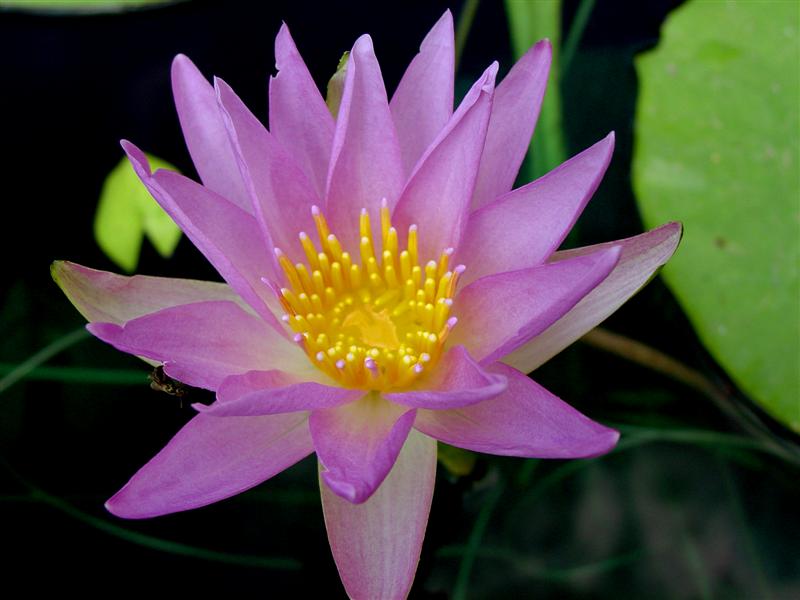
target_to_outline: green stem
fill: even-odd
[[[131,530],[104,519],[93,516],[80,510],[70,503],[60,498],[51,495],[26,480],[4,461],[0,461],[0,465],[4,466],[23,486],[29,490],[28,500],[45,504],[80,522],[130,543],[142,546],[154,550],[193,558],[240,566],[269,569],[290,570],[299,570],[302,566],[300,562],[291,558],[245,555],[216,551],[155,537]],[[19,501],[19,497],[14,497],[15,501]]]
[[[35,369],[66,349],[90,337],[89,332],[84,328],[80,328],[61,337],[43,348],[13,369],[4,377],[0,381],[0,394],[25,377]]]
[[[501,479],[491,489],[478,515],[468,540],[466,548],[460,563],[453,594],[453,600],[465,600],[472,568],[479,551],[482,539],[495,508],[503,492],[504,484]]]
[[[121,385],[140,385],[147,382],[147,372],[131,369],[111,369],[84,367],[41,366],[33,369],[24,375],[26,380],[55,381],[66,383]],[[6,375],[17,369],[19,365],[0,363],[0,375]]]
[[[598,327],[586,334],[581,341],[591,346],[609,352],[675,380],[703,394],[722,412],[746,431],[771,448],[771,452],[789,462],[800,465],[800,449],[788,443],[784,443],[773,435],[753,413],[746,414],[732,402],[733,398],[729,390],[721,388],[703,374],[672,357],[641,342]]]
[[[479,3],[479,0],[466,0],[459,15],[455,30],[455,70],[457,71],[469,33],[472,27]]]
[[[561,73],[563,74],[568,72],[578,46],[585,30],[587,24],[595,5],[595,0],[582,0],[579,5],[574,17],[569,31],[561,48]]]

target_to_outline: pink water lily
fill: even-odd
[[[144,154],[128,141],[122,144],[143,184],[220,273],[225,283],[110,274],[63,261],[53,264],[54,277],[100,339],[158,365],[180,382],[216,392],[214,404],[195,406],[199,413],[106,504],[109,511],[124,518],[145,518],[203,506],[251,488],[315,451],[319,460],[322,505],[332,552],[348,595],[357,599],[405,598],[413,580],[428,517],[435,479],[437,440],[466,449],[500,455],[547,458],[589,458],[611,450],[619,434],[577,412],[526,375],[603,320],[650,279],[675,251],[682,229],[675,222],[632,238],[569,251],[556,251],[601,180],[613,151],[613,133],[526,187],[511,190],[532,135],[547,80],[551,49],[545,40],[529,50],[495,88],[496,64],[489,66],[453,112],[454,27],[448,11],[431,30],[389,101],[369,35],[358,38],[350,53],[336,119],[315,85],[285,25],[275,42],[277,74],[269,82],[269,129],[265,128],[220,78],[210,84],[184,55],[174,59],[172,81],[179,119],[202,185],[171,171],[152,171]]]

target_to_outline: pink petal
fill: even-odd
[[[617,263],[620,249],[615,246],[590,254],[555,263],[485,277],[474,282],[459,293],[454,302],[454,311],[459,320],[451,336],[451,344],[463,344],[472,356],[485,365],[509,353],[539,334],[566,313],[607,276]]]
[[[273,247],[278,246],[288,254],[294,262],[305,258],[297,236],[301,230],[312,232],[315,226],[311,214],[311,206],[322,204],[311,184],[295,161],[249,110],[228,85],[220,79],[214,79],[222,113],[230,133],[233,146],[246,180],[252,182],[251,192],[256,212],[265,234]]]
[[[272,249],[267,247],[254,217],[208,189],[176,173],[163,170],[151,174],[149,163],[143,153],[131,143],[123,141],[122,145],[137,174],[153,196],[193,243],[206,257],[232,288],[268,322],[279,331],[283,329],[265,304],[272,294],[262,283],[261,278],[274,272],[271,261]]]
[[[500,363],[495,363],[488,370],[507,377],[508,387],[504,393],[492,399],[465,407],[446,410],[419,410],[415,428],[441,441],[458,447],[489,454],[538,458],[582,458],[596,456],[607,452],[614,447],[619,437],[617,432],[591,420],[518,371]]]
[[[66,261],[55,261],[51,268],[52,276],[70,300],[89,322],[106,322],[119,324],[168,307],[205,301],[226,300],[248,307],[229,286],[223,283],[135,275],[130,277],[93,269]]]
[[[326,180],[334,132],[334,121],[291,36],[288,27],[283,23],[275,40],[275,55],[277,74],[269,80],[269,130],[294,159],[311,181],[317,196],[324,197]]]
[[[354,505],[338,496],[320,481],[323,512],[330,545],[341,579],[350,598],[359,599],[401,599],[407,596],[415,575],[434,490],[437,450],[435,440],[412,430],[389,475],[372,497],[363,504]]]
[[[463,286],[486,275],[526,268],[543,263],[561,243],[571,229],[586,204],[597,188],[610,161],[614,144],[614,133],[537,180],[503,196],[470,214],[462,245],[459,249],[457,261],[468,266],[461,280]]]
[[[448,121],[453,112],[454,54],[454,35],[452,15],[447,9],[422,42],[419,54],[413,59],[400,82],[390,102],[390,108],[397,131],[405,174],[410,173],[415,164]]]
[[[136,519],[145,518],[201,507],[245,491],[289,467],[311,453],[313,449],[307,426],[307,416],[304,412],[291,414],[245,418],[218,418],[202,415],[195,416],[154,458],[138,471],[124,487],[106,503],[106,509],[119,517]]]
[[[226,129],[216,101],[216,96],[213,89],[194,64],[185,56],[179,54],[174,60],[172,66],[172,83],[175,102],[185,141],[199,176],[204,185],[248,212],[253,213],[251,201],[231,147]]]
[[[494,397],[506,390],[507,383],[504,377],[487,372],[470,357],[463,346],[455,346],[447,351],[441,360],[441,364],[436,365],[432,377],[421,384],[424,389],[415,391],[383,394],[387,400],[412,407],[438,409],[462,407]]]
[[[113,323],[92,323],[87,326],[91,333],[122,351],[166,363],[164,368],[170,376],[190,385],[215,390],[227,376],[254,370],[281,369],[304,376],[308,370],[313,369],[303,353],[256,316],[244,310],[232,302],[216,301],[175,306],[128,321],[121,326]]]
[[[211,405],[193,404],[195,409],[206,414],[222,417],[239,416],[257,416],[334,407],[355,400],[364,395],[363,390],[341,388],[310,381],[302,381],[296,376],[277,370],[251,371],[238,375],[232,375],[223,380],[217,391],[217,401]]]
[[[367,500],[382,482],[392,467],[414,421],[416,411],[390,403],[371,392],[360,400],[339,407],[317,410],[311,413],[309,424],[314,445],[319,459],[326,469],[322,474],[322,478],[333,492],[350,502],[358,504]]]
[[[497,88],[483,156],[475,186],[472,207],[478,208],[512,189],[516,177],[529,145],[543,100],[550,66],[552,50],[549,40],[543,40],[532,47],[513,67]]]
[[[399,146],[387,99],[380,68],[374,54],[371,37],[364,35],[355,42],[347,66],[343,94],[337,120],[327,184],[327,212],[333,229],[345,248],[358,248],[359,238],[356,224],[361,209],[365,208],[377,216],[383,197],[392,208],[398,199],[404,180]]]
[[[420,258],[424,261],[437,258],[442,251],[449,247],[458,247],[466,222],[477,170],[483,148],[492,101],[493,88],[497,67],[495,62],[472,87],[448,123],[417,164],[399,201],[393,217],[400,231],[406,231],[410,225],[417,224],[420,229]]]
[[[629,238],[608,243],[555,253],[552,258],[554,265],[612,247],[621,247],[619,262],[609,276],[574,307],[544,332],[502,360],[523,372],[530,372],[572,343],[604,320],[651,279],[658,268],[665,264],[675,251],[682,235],[682,226],[678,223],[668,223],[654,230]]]

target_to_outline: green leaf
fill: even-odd
[[[800,326],[798,265],[800,261],[800,170],[797,163],[800,122],[800,50],[798,38],[800,4],[793,2],[691,2],[674,11],[664,26],[661,46],[636,60],[641,84],[634,165],[634,185],[645,223],[650,227],[675,218],[684,222],[686,232],[681,248],[663,272],[666,280],[687,313],[703,343],[739,387],[790,428],[800,432]]]
[[[339,61],[336,70],[329,80],[327,84],[326,103],[335,120],[338,116],[338,113],[342,97],[347,66],[349,61],[349,51],[345,51]]]
[[[126,272],[133,272],[137,266],[143,238],[146,236],[161,256],[168,258],[172,255],[180,239],[180,229],[153,199],[138,178],[127,160],[123,159],[109,174],[103,186],[94,223],[95,239],[105,254]],[[173,166],[159,158],[148,155],[153,170],[161,168],[176,171]]]

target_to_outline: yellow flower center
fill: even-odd
[[[439,258],[420,267],[416,224],[409,227],[405,249],[400,251],[397,229],[392,226],[389,209],[384,201],[380,212],[382,252],[376,257],[368,211],[362,209],[359,222],[360,244],[360,265],[341,245],[317,207],[311,207],[321,245],[321,252],[305,232],[298,234],[308,263],[293,264],[279,248],[275,250],[278,261],[287,278],[290,287],[281,288],[279,298],[287,313],[283,318],[295,333],[295,339],[316,366],[344,386],[383,391],[407,388],[437,364],[449,332],[458,321],[450,313],[458,278],[465,268],[461,265],[452,270],[448,268],[453,249],[444,249]]]

